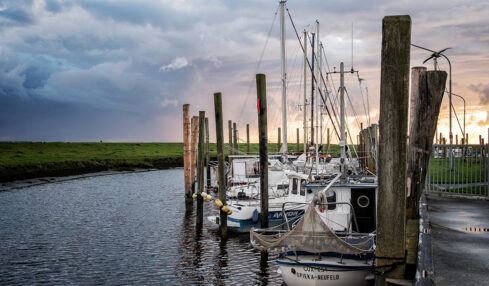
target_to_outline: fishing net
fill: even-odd
[[[328,227],[319,214],[314,201],[312,201],[305,213],[296,223],[294,228],[289,231],[283,231],[283,225],[263,230],[252,229],[250,232],[250,240],[254,248],[272,253],[283,253],[291,251],[303,251],[312,253],[335,252],[346,254],[365,254],[374,250],[374,234],[362,235],[355,235],[351,234],[343,236],[338,236]]]

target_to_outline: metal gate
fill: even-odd
[[[488,157],[489,145],[452,145],[451,149],[449,145],[433,145],[433,149],[429,164],[425,186],[427,192],[445,193],[469,196],[489,196],[489,159]],[[450,152],[452,155],[450,159]]]

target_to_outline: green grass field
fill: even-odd
[[[100,143],[96,142],[78,143],[52,142],[0,142],[0,181],[8,181],[47,176],[60,176],[108,170],[123,170],[135,168],[163,168],[183,166],[183,143]],[[216,144],[211,142],[210,147],[211,161],[217,157]],[[253,143],[250,147],[250,154],[259,154],[259,144]],[[277,153],[277,144],[269,143],[269,154]],[[332,145],[330,151],[334,154],[339,153],[338,145]],[[296,144],[289,144],[288,148],[291,153],[297,151]],[[246,144],[238,144],[241,152],[246,152]],[[225,144],[225,155],[227,155],[229,145]]]

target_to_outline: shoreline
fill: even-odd
[[[71,175],[55,177],[51,176],[34,178],[5,182],[1,183],[0,188],[0,192],[6,192],[20,190],[26,188],[48,184],[63,182],[88,178],[103,176],[107,176],[120,174],[139,173],[155,171],[167,169],[179,168],[181,167],[170,167],[168,168],[152,168],[148,169],[138,168],[131,170],[111,170],[89,173]]]

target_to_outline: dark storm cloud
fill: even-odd
[[[470,89],[478,93],[479,95],[480,100],[480,104],[484,105],[488,105],[489,103],[489,84],[484,84],[480,83],[476,85],[475,84],[471,84],[470,86]]]

